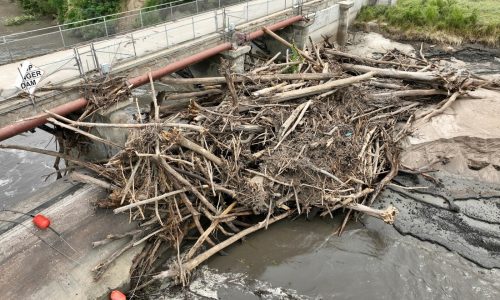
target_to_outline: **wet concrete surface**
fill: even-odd
[[[51,219],[53,228],[63,236],[67,244],[50,230],[37,230],[30,219],[16,221],[22,222],[23,226],[18,225],[0,234],[0,269],[3,273],[0,277],[0,298],[8,300],[29,299],[100,299],[101,295],[106,298],[110,290],[118,288],[127,290],[130,277],[130,270],[134,256],[141,252],[142,244],[125,253],[112,263],[99,281],[95,281],[93,269],[129,242],[127,238],[93,248],[92,242],[105,239],[108,234],[126,232],[135,228],[135,223],[130,224],[127,214],[115,215],[109,210],[95,210],[92,203],[106,195],[104,190],[89,185],[85,185],[60,199],[57,204],[40,211]],[[40,192],[38,197],[43,198],[48,195]],[[50,186],[60,185],[59,180]]]

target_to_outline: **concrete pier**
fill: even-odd
[[[339,46],[342,50],[345,46],[347,42],[348,36],[348,29],[350,12],[350,8],[354,6],[354,1],[350,0],[349,1],[345,1],[339,2],[339,8],[340,12],[339,19],[339,23],[337,37],[337,41],[339,45]]]
[[[246,54],[250,52],[251,48],[248,44],[243,46],[239,46],[234,50],[225,51],[221,53],[222,57],[223,57],[228,60],[229,60],[231,67],[231,71],[239,74],[244,73],[244,66],[245,58]]]

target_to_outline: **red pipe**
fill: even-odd
[[[232,47],[231,43],[228,42],[200,52],[191,56],[185,58],[176,62],[169,64],[159,69],[152,71],[151,75],[154,81],[164,76],[183,69],[188,66],[204,60],[217,54],[223,51],[230,50]],[[128,80],[129,86],[136,87],[143,85],[150,82],[148,73],[139,76]]]
[[[162,77],[185,68],[190,65],[197,63],[224,51],[232,49],[231,43],[227,42],[185,58],[173,63],[169,64],[164,67],[151,72],[154,81]],[[4,140],[44,124],[47,122],[48,115],[44,113],[37,116],[8,125],[0,129],[0,141]],[[87,105],[88,101],[82,97],[49,110],[52,112],[61,115],[65,115],[83,108]],[[300,21],[304,20],[304,16],[296,16],[279,22],[266,27],[271,31],[275,31]],[[128,82],[133,88],[143,85],[149,82],[149,78],[148,73],[129,79]],[[266,33],[262,30],[258,30],[247,34],[247,40],[252,40],[262,36]]]
[[[299,15],[299,16],[292,17],[271,25],[266,28],[272,31],[276,31],[283,28],[293,24],[297,22],[306,20],[303,16]],[[265,32],[261,29],[247,34],[247,40],[253,40],[260,37],[265,35]]]
[[[24,120],[10,124],[0,129],[0,141],[4,140],[19,134],[45,124],[50,116],[46,113],[42,113],[37,116]],[[86,106],[88,101],[84,98],[80,98],[56,107],[50,110],[52,112],[61,115],[65,115],[83,108]]]

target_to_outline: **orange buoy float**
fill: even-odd
[[[110,300],[126,300],[126,295],[122,293],[123,292],[117,290],[113,290],[110,294]]]
[[[33,217],[33,222],[37,228],[44,230],[50,227],[51,222],[50,219],[45,216],[41,214],[38,214]]]

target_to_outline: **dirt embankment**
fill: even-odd
[[[500,117],[500,92],[480,89],[471,93],[471,95],[458,100],[440,115],[434,117],[428,122],[415,122],[413,129],[413,134],[408,139],[407,147],[402,156],[403,164],[414,169],[440,169],[453,174],[460,175],[467,178],[473,178],[492,183],[500,183]]]

